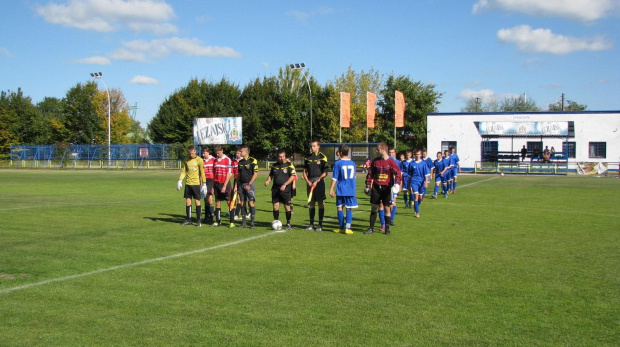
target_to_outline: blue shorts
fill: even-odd
[[[408,175],[403,175],[402,178],[402,188],[405,190],[409,189],[410,180],[409,179]]]
[[[423,192],[424,184],[425,181],[422,181],[412,180],[410,189],[412,190],[414,194],[420,194]]]
[[[436,174],[435,177],[435,183],[442,183],[446,180],[445,179],[444,175],[438,174]]]
[[[338,207],[342,207],[347,209],[358,208],[358,203],[356,197],[352,196],[337,196],[336,199],[336,206]]]
[[[452,169],[450,169],[446,171],[444,175],[444,182],[451,181],[452,179]]]

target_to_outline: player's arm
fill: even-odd
[[[331,197],[335,197],[335,194],[334,189],[336,185],[337,181],[337,179],[333,178],[332,177],[332,181],[330,187],[330,191],[329,193]]]

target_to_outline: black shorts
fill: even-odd
[[[316,202],[323,203],[326,199],[325,186],[325,182],[324,180],[320,180],[317,184],[313,192],[313,196],[312,197],[311,202]],[[311,185],[306,184],[307,190],[307,196],[309,196],[311,187],[309,186]]]
[[[285,205],[289,205],[289,207],[292,203],[292,188],[289,184],[284,191],[282,191],[278,188],[279,189],[272,189],[272,203],[282,203]]]
[[[184,196],[184,198],[192,198],[198,200],[202,199],[201,198],[200,186],[198,185],[185,185]]]
[[[227,185],[226,188],[225,193],[222,193],[221,190],[223,186],[223,183],[214,182],[214,196],[216,201],[229,201],[231,198],[231,188],[230,181]]]
[[[237,188],[239,200],[242,202],[247,201],[255,202],[255,185],[253,184],[250,185],[247,183],[243,184],[242,184]],[[249,185],[250,186],[250,190],[246,190],[244,187]]]
[[[374,185],[373,186],[370,193],[370,203],[373,205],[378,205],[382,202],[384,206],[392,206],[392,191],[390,186]]]
[[[211,192],[213,188],[214,184],[214,180],[212,179],[206,179],[207,192],[207,196],[213,195]]]

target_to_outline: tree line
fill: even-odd
[[[169,95],[160,105],[157,113],[144,129],[129,114],[129,108],[121,90],[110,88],[111,140],[112,144],[135,143],[158,143],[187,145],[193,142],[193,119],[199,117],[243,117],[243,142],[251,148],[253,156],[263,159],[271,157],[279,148],[291,153],[305,153],[311,140],[326,142],[338,142],[341,133],[343,142],[394,142],[394,97],[397,90],[404,94],[406,103],[405,126],[396,130],[397,151],[426,145],[426,113],[435,113],[443,93],[436,91],[436,85],[415,81],[409,76],[391,74],[385,75],[373,70],[356,72],[350,66],[348,71],[321,86],[311,75],[303,75],[304,71],[285,68],[280,69],[277,76],[268,76],[254,79],[242,87],[223,78],[219,81],[193,79]],[[0,159],[8,158],[11,145],[24,144],[42,145],[53,144],[107,144],[107,96],[105,90],[98,90],[96,83],[92,81],[70,88],[63,99],[47,97],[35,105],[22,91],[2,91],[0,95]],[[462,112],[529,111],[539,110],[532,99],[526,102],[518,99],[482,105],[471,98]],[[351,127],[340,130],[340,92],[348,92],[351,96]],[[375,128],[366,129],[366,92],[377,94]]]

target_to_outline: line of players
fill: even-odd
[[[255,227],[255,181],[258,175],[258,161],[249,156],[249,149],[246,145],[238,148],[234,159],[228,158],[218,144],[213,148],[216,156],[211,156],[207,147],[202,149],[202,157],[198,157],[194,146],[188,146],[188,159],[184,162],[176,189],[182,189],[182,179],[186,179],[184,195],[186,202],[186,218],[182,225],[192,225],[191,218],[192,199],[195,199],[197,222],[196,226],[201,227],[202,215],[201,199],[204,199],[206,220],[214,226],[221,226],[221,202],[225,201],[229,207],[230,228],[234,227],[235,216],[241,213],[242,227],[247,227],[246,218],[250,218],[250,229]],[[380,219],[382,232],[389,235],[389,226],[394,224],[397,197],[402,188],[406,208],[415,208],[415,217],[420,217],[419,206],[425,199],[426,189],[434,171],[436,184],[433,198],[437,197],[438,185],[442,186],[445,198],[449,192],[456,193],[456,178],[460,170],[458,157],[453,148],[442,157],[439,151],[434,162],[426,157],[426,151],[409,151],[398,160],[394,149],[388,150],[386,143],[380,143],[376,149],[378,155],[368,166],[365,193],[370,196],[371,204],[370,227],[364,234],[373,233],[377,215]],[[349,147],[343,144],[338,150],[339,160],[334,164],[330,195],[336,198],[340,228],[334,231],[351,234],[352,209],[358,207],[355,195],[356,179],[356,165],[348,156]],[[327,175],[327,158],[320,150],[320,143],[314,140],[311,144],[311,154],[304,159],[303,178],[307,184],[309,219],[310,223],[306,230],[323,231],[325,191],[324,179]],[[272,165],[265,186],[273,182],[272,190],[273,218],[279,220],[279,204],[284,204],[286,216],[286,230],[291,228],[290,223],[297,176],[293,165],[282,149],[278,154],[278,161]],[[318,226],[314,223],[318,205]],[[215,210],[211,207],[215,199]],[[235,183],[230,187],[233,177]],[[385,224],[386,216],[389,222]]]

